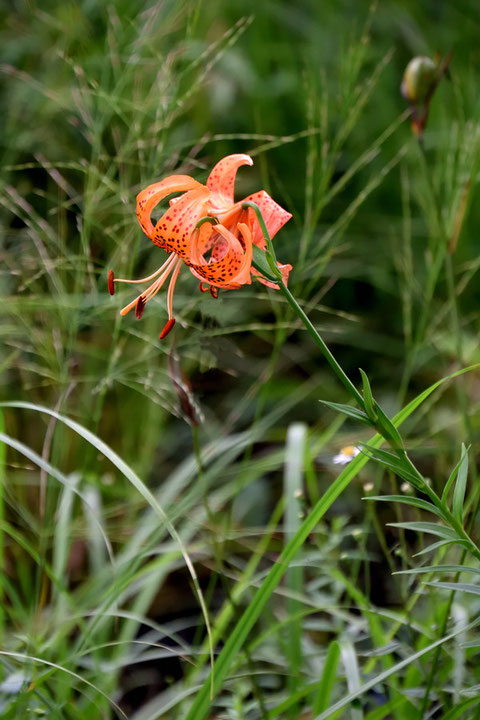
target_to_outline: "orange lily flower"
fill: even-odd
[[[260,191],[238,202],[234,202],[234,184],[237,171],[241,165],[252,165],[253,161],[248,155],[236,154],[223,158],[212,170],[205,186],[187,175],[173,175],[144,189],[137,197],[137,218],[145,234],[157,245],[169,253],[168,259],[154,274],[140,280],[116,279],[110,270],[108,280],[109,293],[114,294],[114,282],[146,283],[153,280],[150,286],[120,311],[123,316],[135,307],[136,317],[141,317],[146,303],[154,297],[171,274],[167,296],[168,320],[159,338],[165,337],[174,325],[173,310],[173,291],[183,262],[200,281],[200,290],[205,291],[209,288],[213,297],[217,297],[219,288],[234,289],[250,283],[252,275],[265,284],[276,287],[275,283],[271,283],[260,276],[252,267],[253,244],[265,250],[265,241],[255,213],[251,208],[243,209],[241,205],[249,199],[259,206],[271,238],[292,216],[277,204],[265,191]],[[170,207],[154,225],[150,215],[158,203],[171,194],[180,192],[184,194],[170,200]],[[278,265],[286,282],[292,265]],[[211,216],[217,224],[206,221],[197,228],[200,218]]]

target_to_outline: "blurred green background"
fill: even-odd
[[[314,317],[349,369],[364,365],[387,392],[396,393],[395,379],[405,361],[406,303],[414,320],[420,307],[428,270],[428,229],[419,209],[424,193],[408,121],[397,122],[406,105],[398,90],[404,67],[412,55],[454,52],[451,72],[433,100],[426,142],[440,194],[458,193],[469,174],[474,131],[463,123],[476,119],[479,11],[476,3],[431,2],[331,3],[229,3],[17,3],[3,10],[2,35],[3,239],[3,285],[10,302],[3,304],[4,374],[7,395],[55,404],[73,375],[76,387],[70,400],[79,419],[94,418],[105,425],[101,435],[121,444],[125,453],[148,444],[144,470],[151,467],[153,441],[135,421],[146,407],[178,437],[179,424],[170,417],[174,401],[163,355],[169,348],[154,341],[164,319],[160,295],[158,317],[152,307],[140,324],[129,316],[116,326],[118,305],[105,297],[105,269],[111,266],[124,277],[158,266],[160,252],[143,238],[134,218],[135,194],[145,185],[174,171],[192,173],[201,181],[218,158],[233,152],[251,152],[256,166],[240,173],[237,188],[239,198],[262,186],[295,215],[276,240],[280,260],[293,263],[292,285],[318,306]],[[175,302],[186,330],[177,329],[176,340],[184,365],[213,420],[222,423],[267,364],[274,337],[270,324],[284,309],[259,286],[225,294],[220,303],[201,297],[185,271]],[[302,376],[325,378],[329,375],[307,338],[287,330],[295,353],[281,352],[282,369],[271,385],[283,396]],[[434,323],[424,349],[428,361],[414,371],[413,389],[422,388],[451,362],[449,339]],[[462,269],[476,257],[477,204],[472,195],[457,255]],[[474,276],[459,298],[467,319],[465,352],[473,352],[478,320],[470,315],[479,296]],[[326,191],[363,157],[364,161],[350,181],[325,202]],[[406,269],[404,205],[409,202],[412,261]],[[429,318],[429,326],[445,298],[445,280],[440,277]],[[145,397],[146,378],[152,376],[157,409]],[[108,410],[122,407],[114,434]],[[241,416],[242,427],[251,421],[255,402]],[[460,132],[467,160],[454,146]],[[309,421],[317,417],[319,408],[309,403]],[[45,268],[46,252],[53,267]]]
[[[479,360],[478,204],[480,16],[479,2],[404,1],[270,1],[58,2],[17,0],[0,7],[1,139],[3,156],[0,172],[1,251],[0,362],[3,401],[24,401],[53,408],[90,429],[124,459],[151,489],[165,494],[168,512],[199,544],[202,583],[213,582],[212,604],[224,597],[216,562],[244,556],[249,527],[264,526],[282,492],[283,447],[290,422],[307,423],[312,474],[305,509],[339,472],[331,460],[340,447],[369,437],[361,428],[339,420],[317,401],[347,401],[319,353],[276,292],[257,284],[211,298],[198,293],[196,280],[184,269],[175,295],[176,329],[162,344],[157,337],[166,320],[165,295],[160,293],[141,319],[119,317],[119,310],[133,295],[126,289],[109,298],[105,276],[110,267],[121,277],[147,275],[162,263],[162,252],[142,234],[135,217],[135,195],[146,185],[178,171],[205,181],[209,170],[224,155],[245,151],[254,157],[254,167],[239,170],[237,198],[264,187],[294,217],[274,240],[279,260],[293,264],[289,285],[357,385],[359,366],[367,371],[379,400],[390,414],[438,378]],[[117,553],[141,527],[145,502],[102,455],[60,424],[30,409],[4,409],[6,430],[66,473],[78,473],[79,488],[93,488],[103,526]],[[408,429],[409,442],[427,475],[443,478],[458,457],[460,442],[478,441],[480,386],[473,376],[446,390]],[[453,260],[453,276],[460,320],[457,329],[421,160],[400,91],[403,69],[413,55],[454,52],[450,67],[433,98],[423,145],[449,233],[461,228]],[[19,531],[50,559],[63,489],[10,450],[4,511]],[[5,557],[7,577],[20,597],[4,627],[26,628],[47,601],[40,565],[9,539]],[[84,587],[85,606],[95,606],[95,566],[87,515],[74,503],[64,538],[66,550],[57,567],[67,573],[72,590]],[[199,608],[183,571],[177,566],[153,584],[143,611],[162,621],[194,614]],[[189,385],[203,418],[198,431],[207,471],[201,487],[195,473],[192,433],[172,376]],[[335,505],[330,522],[367,522],[358,483]],[[379,583],[370,596],[374,602],[395,603],[385,558],[371,564]],[[197,517],[203,498],[212,496],[214,515]],[[126,708],[139,706],[152,690],[123,701]],[[370,469],[362,480],[380,483],[380,473]],[[217,537],[219,556],[209,545]],[[371,588],[363,570],[360,582]]]

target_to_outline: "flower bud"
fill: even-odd
[[[425,56],[417,56],[410,61],[407,66],[404,73],[401,86],[402,95],[412,104],[418,105],[428,100],[429,94],[436,81],[438,70],[437,65],[429,58]]]

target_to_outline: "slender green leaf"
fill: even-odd
[[[362,452],[364,452],[377,462],[390,468],[398,475],[417,488],[419,484],[417,476],[412,473],[409,466],[405,460],[387,451],[376,448],[361,446]]]
[[[480,697],[474,697],[466,700],[460,703],[453,708],[449,711],[443,716],[443,720],[462,720],[466,717],[465,712],[470,709],[474,707],[480,703]]]
[[[381,496],[366,496],[361,499],[371,501],[396,502],[410,505],[434,514],[443,519],[446,519],[441,509],[429,502],[420,498],[406,495],[383,495]]]
[[[441,499],[443,504],[446,504],[449,491],[454,482],[458,472],[459,468],[463,461],[463,453],[458,462],[451,473],[442,493]]]
[[[461,524],[463,521],[463,507],[466,487],[468,474],[468,455],[464,444],[462,444],[462,459],[458,469],[457,477],[453,494],[452,507],[453,514]]]
[[[440,572],[448,573],[452,572],[456,573],[467,572],[480,575],[480,568],[474,568],[469,566],[455,565],[431,565],[429,566],[424,566],[396,572],[392,574],[399,575],[409,575],[433,572]]]
[[[424,584],[437,588],[462,592],[476,595],[480,595],[480,586],[478,585],[450,582],[429,582]]]
[[[449,539],[435,542],[427,546],[413,555],[413,557],[417,557],[425,554],[429,552],[435,551],[440,548],[448,545],[455,544],[468,548],[470,547],[470,543],[468,541],[459,539],[451,540]]]
[[[387,523],[390,527],[396,527],[408,530],[427,533],[439,536],[449,540],[457,540],[458,537],[455,531],[451,528],[436,523],[424,522],[420,521],[418,522]]]
[[[321,403],[326,406],[334,410],[350,417],[367,425],[371,427],[372,424],[366,414],[362,411],[358,409],[351,406],[322,400]]]
[[[376,408],[378,417],[377,420],[377,425],[383,430],[387,437],[389,437],[393,444],[397,448],[403,448],[403,442],[401,437],[399,433],[391,419],[385,414],[381,407],[377,403]]]
[[[313,702],[313,711],[314,715],[319,713],[326,709],[328,706],[335,683],[340,656],[340,647],[337,641],[332,641],[329,646],[322,673],[321,682]]]
[[[376,405],[372,392],[371,388],[370,383],[366,374],[362,369],[359,369],[362,378],[363,392],[363,397],[365,406],[365,410],[368,417],[372,422],[375,422],[377,418]]]

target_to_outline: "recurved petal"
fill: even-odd
[[[251,201],[257,204],[263,216],[266,226],[271,238],[278,232],[281,228],[292,216],[292,215],[275,202],[266,192],[262,190],[247,197],[242,202]],[[265,249],[265,241],[255,213],[253,209],[248,208],[248,223],[252,229],[252,239],[253,243],[262,249]]]
[[[203,264],[203,255],[211,249],[215,243],[216,236],[213,224],[209,222],[204,222],[192,235],[190,249],[190,255],[188,259],[188,264]]]
[[[153,242],[168,251],[173,251],[187,261],[190,256],[190,246],[192,234],[199,219],[206,214],[206,202],[210,194],[209,189],[199,184],[197,188],[182,195],[165,213],[156,224],[151,237]]]
[[[221,225],[214,226],[207,243],[211,248],[211,255],[209,260],[194,250],[192,255],[197,261],[188,263],[193,274],[202,280],[220,288],[237,288],[244,284],[251,284],[252,243],[250,230],[245,224],[239,223],[238,228],[241,234],[241,240]]]
[[[253,160],[249,155],[243,154],[234,154],[225,157],[216,164],[210,174],[207,181],[207,186],[212,193],[212,197],[210,203],[212,212],[224,210],[234,204],[234,185],[237,171],[240,166],[245,165],[253,165]]]
[[[151,240],[154,230],[151,220],[151,213],[154,208],[160,201],[171,193],[180,192],[186,192],[203,186],[198,182],[189,176],[185,175],[172,175],[157,183],[151,184],[137,195],[137,218],[143,230]]]

